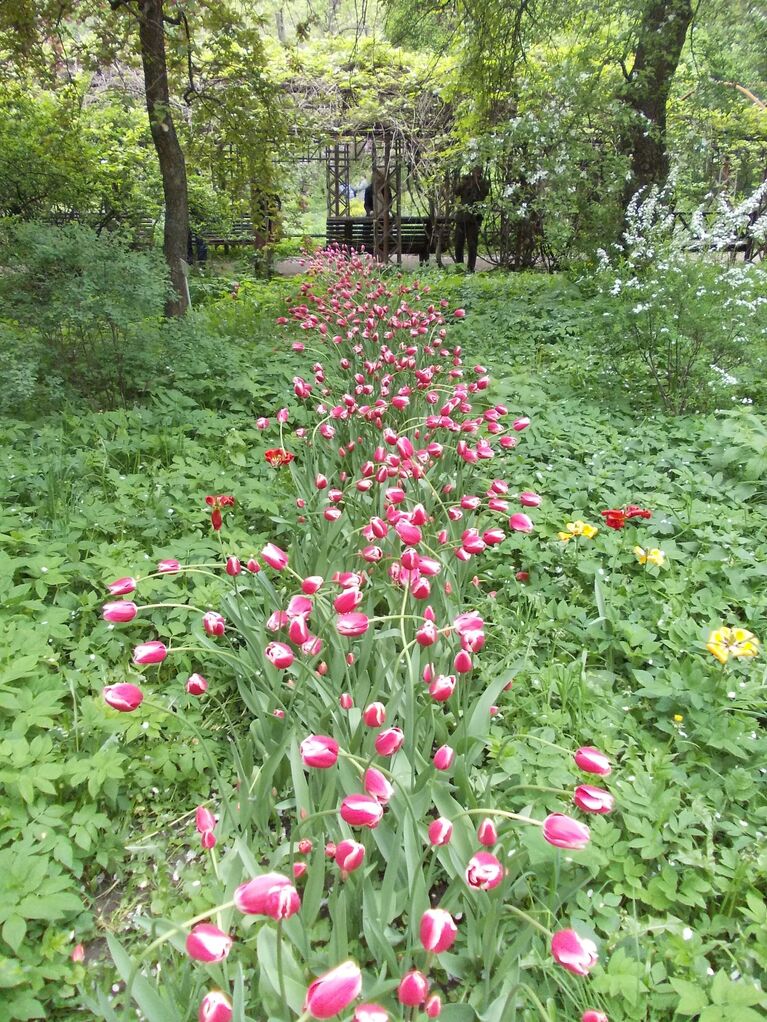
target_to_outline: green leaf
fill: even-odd
[[[15,914],[8,917],[2,927],[2,934],[3,938],[6,942],[14,951],[18,952],[27,930],[26,920],[19,915]]]
[[[126,985],[126,990],[136,1003],[149,1022],[182,1022],[182,1018],[171,1004],[166,1002],[157,989],[146,977],[141,975],[139,971],[140,966],[129,955],[114,935],[108,934],[107,939],[108,946],[116,968]]]
[[[676,1013],[683,1015],[696,1015],[710,1002],[706,993],[699,985],[680,979],[673,978],[669,981],[681,998],[676,1007]]]

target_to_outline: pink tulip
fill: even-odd
[[[190,675],[186,683],[186,690],[188,694],[195,696],[203,695],[207,691],[208,685],[207,681],[201,674],[195,673]]]
[[[264,652],[267,659],[271,662],[274,667],[281,670],[290,667],[294,660],[294,655],[292,649],[283,643],[277,642],[272,642],[267,645]]]
[[[597,774],[603,776],[608,776],[611,772],[612,768],[608,758],[604,753],[594,747],[581,747],[575,752],[574,757],[575,762],[580,769],[586,772]]]
[[[556,847],[571,849],[582,849],[588,845],[590,838],[590,830],[586,825],[563,814],[554,813],[546,817],[543,824],[543,836],[548,843]]]
[[[138,583],[136,579],[132,577],[123,577],[107,585],[107,587],[111,595],[116,596],[126,595],[132,593],[136,588]]]
[[[201,847],[206,850],[210,850],[217,845],[217,839],[213,831],[206,831],[201,834]]]
[[[221,961],[227,957],[233,944],[232,938],[212,924],[202,923],[195,926],[188,935],[186,941],[186,952],[193,960],[209,963]]]
[[[303,1008],[312,1017],[318,1019],[328,1019],[344,1011],[360,994],[362,987],[362,975],[356,964],[351,961],[347,961],[319,977],[309,986]]]
[[[208,808],[204,806],[198,806],[195,814],[196,830],[201,834],[215,829],[216,823],[216,818]]]
[[[288,565],[288,555],[283,550],[272,543],[267,543],[262,552],[262,556],[268,565],[276,570],[281,571]]]
[[[349,637],[354,637],[362,635],[367,631],[369,624],[369,618],[363,613],[355,612],[339,615],[336,619],[336,627],[339,634]]]
[[[386,710],[384,704],[380,702],[373,702],[364,709],[362,716],[364,723],[371,728],[379,728],[386,722]]]
[[[473,668],[472,658],[468,652],[462,649],[456,655],[454,659],[454,670],[459,674],[463,674],[470,673]]]
[[[601,1011],[594,1009],[588,1009],[581,1015],[581,1022],[609,1022],[607,1014]]]
[[[181,569],[181,565],[179,561],[175,559],[165,559],[158,562],[156,569],[158,573],[165,574],[171,574],[179,572]]]
[[[480,822],[477,833],[478,841],[485,846],[490,847],[497,843],[498,839],[497,830],[493,820],[486,818]]]
[[[442,771],[450,770],[455,758],[455,750],[448,745],[442,745],[436,752],[433,758],[433,762],[436,769]]]
[[[406,1006],[415,1007],[421,1004],[426,1000],[429,990],[429,983],[427,978],[421,971],[413,969],[404,975],[397,989],[397,996],[400,1003]]]
[[[535,508],[540,506],[542,502],[542,498],[536,493],[532,491],[524,491],[519,494],[519,501],[522,506]]]
[[[574,790],[573,801],[577,807],[586,812],[605,815],[613,811],[615,802],[614,796],[606,790],[589,785],[580,785]]]
[[[422,539],[422,534],[421,529],[407,521],[401,520],[395,524],[395,530],[403,543],[409,546],[414,546],[419,544]]]
[[[428,1018],[432,1019],[440,1017],[442,1005],[440,996],[438,994],[434,994],[427,998],[424,1008],[424,1010]]]
[[[333,604],[334,609],[340,614],[345,614],[355,610],[363,600],[363,593],[357,588],[351,587],[346,589],[334,599]]]
[[[124,623],[133,620],[136,616],[138,609],[134,602],[121,600],[108,603],[103,605],[102,612],[102,616],[105,621],[116,623]]]
[[[514,513],[509,519],[509,526],[512,530],[527,533],[533,532],[534,527],[533,523],[527,514],[520,513]]]
[[[295,595],[291,597],[285,612],[287,616],[290,620],[300,617],[309,618],[313,610],[313,602],[305,595]]]
[[[526,417],[516,418],[512,424],[512,427],[515,432],[520,432],[527,428],[530,424],[531,420]]]
[[[323,583],[323,576],[310,576],[302,580],[302,592],[307,595],[312,595],[320,589]]]
[[[246,564],[246,569],[250,572],[255,574],[261,571],[260,565],[255,558],[249,558]]]
[[[226,574],[232,577],[238,576],[242,570],[241,562],[236,556],[231,556],[227,558],[225,569]]]
[[[270,421],[269,418],[263,417],[259,417],[256,421],[256,427],[261,431],[268,429],[270,425]]]
[[[85,948],[82,943],[78,943],[73,949],[70,955],[70,958],[73,963],[79,963],[84,961],[85,957]]]
[[[353,1017],[353,1022],[389,1022],[389,1016],[387,1010],[378,1004],[372,1003],[360,1005],[356,1008]]]
[[[211,991],[205,995],[200,1005],[198,1016],[198,1022],[231,1022],[233,1015],[232,1005],[228,997],[220,991]]]
[[[438,633],[434,623],[428,620],[414,633],[416,640],[420,646],[425,647],[431,646],[437,641]]]
[[[420,921],[420,940],[425,950],[438,954],[448,950],[454,943],[457,933],[457,927],[450,913],[442,909],[437,908],[425,911]]]
[[[259,876],[240,886],[234,891],[234,902],[239,911],[245,914],[265,915],[275,919],[288,918],[300,909],[300,897],[288,878],[278,873],[268,873]]]
[[[203,616],[202,622],[205,632],[212,637],[219,637],[225,634],[225,620],[221,614],[211,611],[207,611]]]
[[[377,736],[374,743],[376,751],[379,755],[389,757],[393,755],[401,748],[404,741],[404,735],[401,729],[393,727],[380,732]]]
[[[345,797],[342,802],[339,811],[342,819],[352,827],[367,827],[372,829],[378,826],[383,816],[384,809],[377,799],[365,794],[353,794]]]
[[[301,742],[300,751],[302,762],[306,766],[324,769],[331,767],[335,764],[338,758],[339,748],[338,742],[332,737],[320,735],[311,735]]]
[[[365,849],[363,845],[351,839],[346,839],[341,841],[336,845],[334,858],[339,868],[348,873],[358,869],[363,863],[365,856]]]
[[[492,528],[485,531],[482,537],[484,541],[488,546],[497,545],[503,542],[505,538],[505,534],[502,528]]]
[[[394,789],[383,773],[375,767],[368,767],[363,778],[363,786],[366,793],[374,798],[383,805],[387,805],[394,793]]]
[[[166,658],[168,651],[166,647],[162,642],[153,640],[136,646],[133,651],[133,662],[138,665],[161,663]]]
[[[104,687],[102,694],[105,702],[111,707],[121,712],[130,712],[136,709],[141,703],[144,697],[140,688],[134,684],[122,683]]]
[[[451,697],[455,689],[458,680],[452,675],[439,675],[429,684],[429,693],[436,702],[443,702]]]
[[[288,636],[291,642],[302,647],[306,643],[310,643],[311,635],[308,626],[306,617],[303,615],[299,615],[291,619],[288,631]]]
[[[349,710],[354,706],[353,699],[350,693],[346,692],[339,697],[339,705],[344,710]],[[321,671],[318,667],[318,673],[324,674],[326,671]],[[320,668],[323,666],[321,663]]]
[[[577,975],[586,976],[591,968],[598,962],[597,946],[590,940],[586,938],[582,938],[572,929],[557,931],[553,936],[551,942],[551,951],[555,961],[569,971]]]
[[[428,836],[430,844],[435,847],[448,845],[452,837],[453,829],[453,825],[450,821],[443,817],[439,817],[431,822],[428,828]]]
[[[490,890],[498,886],[503,880],[505,873],[504,867],[494,855],[488,852],[478,851],[469,861],[465,874],[466,883],[471,887],[480,890]]]

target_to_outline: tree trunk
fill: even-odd
[[[162,179],[165,203],[164,250],[175,295],[166,302],[166,316],[182,316],[190,305],[189,293],[186,273],[189,229],[187,182],[184,156],[180,146],[171,114],[166,57],[163,12],[163,0],[140,0],[139,9],[141,55],[144,74],[146,101],[152,137],[158,157]]]
[[[622,95],[632,114],[632,122],[624,138],[623,148],[631,163],[631,174],[624,193],[624,207],[639,189],[655,185],[663,187],[669,174],[669,158],[666,146],[666,119],[668,98],[688,29],[693,16],[691,0],[646,0],[633,64]]]

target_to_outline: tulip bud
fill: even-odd
[[[346,692],[341,694],[339,698],[339,704],[341,708],[348,711],[354,706],[353,699],[350,693]]]
[[[323,576],[309,576],[302,580],[302,592],[306,595],[312,595],[320,589],[323,583]]]
[[[486,891],[494,888],[502,882],[505,874],[504,868],[498,859],[490,853],[479,851],[469,861],[465,875],[466,882],[472,888]]]
[[[121,600],[108,603],[103,605],[102,612],[103,620],[113,623],[124,623],[133,620],[136,616],[138,609],[134,602]]]
[[[573,800],[574,804],[583,811],[603,815],[609,814],[613,810],[615,802],[614,796],[603,789],[589,785],[580,785],[574,791]]]
[[[345,839],[340,842],[336,845],[334,858],[339,868],[348,873],[358,869],[363,863],[365,856],[365,849],[363,845],[353,840]]]
[[[527,533],[533,532],[534,527],[533,523],[527,514],[520,513],[515,513],[510,517],[508,522],[509,526],[512,530]]]
[[[201,834],[201,847],[205,850],[209,850],[216,846],[217,840],[215,833],[211,830],[205,831]]]
[[[590,841],[590,831],[588,826],[563,814],[550,814],[544,821],[542,830],[545,840],[552,846],[569,849],[583,849]]]
[[[450,821],[443,817],[439,817],[431,822],[428,828],[428,836],[430,844],[435,847],[448,845],[452,837],[453,829],[453,825]]]
[[[293,651],[285,644],[278,642],[271,642],[266,647],[264,653],[266,657],[272,664],[276,668],[281,670],[289,667],[293,663],[294,657]]]
[[[166,657],[168,652],[166,646],[160,641],[153,640],[136,646],[133,651],[133,662],[138,665],[161,663]]]
[[[351,826],[358,827],[367,827],[372,829],[378,826],[383,816],[383,807],[376,799],[364,794],[347,795],[343,800],[339,811],[342,819]]]
[[[454,942],[457,934],[457,927],[450,913],[442,909],[437,908],[425,911],[421,919],[419,932],[421,942],[425,950],[438,954],[448,950]]]
[[[605,754],[599,750],[593,747],[582,747],[578,749],[574,755],[575,762],[581,770],[603,776],[608,776],[612,769],[609,760]]]
[[[231,1022],[233,1015],[233,1011],[231,1003],[228,997],[219,991],[211,991],[205,995],[199,1007],[198,1022]]]
[[[359,996],[362,986],[361,972],[354,962],[347,961],[314,980],[308,988],[303,1010],[312,1017],[318,1019],[328,1019],[342,1012]]]
[[[203,616],[202,622],[205,632],[212,637],[219,637],[225,634],[225,620],[221,614],[211,611],[207,611]]]
[[[353,1018],[353,1022],[389,1022],[389,1015],[385,1008],[375,1003],[359,1005],[355,1010]]]
[[[363,785],[367,794],[373,797],[383,805],[387,805],[394,793],[394,789],[382,772],[374,767],[369,767],[365,772],[363,779]]]
[[[454,749],[448,745],[442,745],[436,752],[433,759],[434,766],[437,770],[444,771],[449,770],[454,761],[455,755]]]
[[[212,924],[202,923],[195,926],[188,935],[185,943],[187,954],[194,960],[209,963],[221,961],[227,957],[231,949],[233,942],[231,937]]]
[[[198,833],[202,833],[213,830],[216,825],[216,818],[208,808],[204,806],[198,806],[195,813],[195,822]]]
[[[85,960],[85,949],[83,944],[78,943],[73,949],[70,955],[71,961],[74,963],[79,963]]]
[[[481,844],[489,847],[497,843],[498,837],[496,828],[494,823],[490,818],[485,818],[480,822],[477,833],[478,839]]]
[[[181,565],[179,561],[174,559],[165,559],[158,562],[156,570],[161,574],[173,574],[179,572],[181,569]]]
[[[116,596],[126,595],[132,593],[136,588],[138,583],[136,579],[132,577],[123,577],[107,585],[107,587],[111,595]]]
[[[438,1017],[441,1013],[442,1004],[440,996],[437,994],[433,994],[426,1001],[424,1008],[427,1017],[433,1019]]]
[[[423,1003],[427,999],[429,988],[428,978],[421,972],[414,969],[404,975],[397,989],[397,996],[400,1003],[406,1006],[415,1007]]]
[[[288,555],[276,545],[268,542],[262,551],[262,556],[268,565],[276,570],[281,571],[288,565]]]
[[[551,940],[551,952],[555,961],[569,971],[577,975],[586,976],[590,970],[598,962],[597,946],[589,939],[580,937],[575,930],[567,929],[555,932]]]
[[[401,729],[393,727],[379,733],[375,740],[375,750],[379,755],[388,757],[394,755],[401,748],[404,741],[404,735]]]
[[[239,886],[234,893],[234,902],[239,911],[245,914],[265,915],[275,919],[284,919],[296,913],[300,908],[300,897],[288,878],[278,873],[268,873],[256,877],[250,881]]]
[[[205,693],[208,687],[208,681],[201,675],[196,673],[189,676],[186,683],[186,690],[188,694],[195,696],[199,696]]]
[[[141,689],[136,685],[128,683],[123,683],[104,687],[102,694],[105,702],[111,707],[121,712],[131,712],[139,706],[144,698]]]
[[[227,557],[226,568],[225,568],[227,575],[234,577],[240,574],[242,570],[241,562],[238,558],[234,556]]]
[[[609,1022],[607,1014],[601,1011],[593,1009],[589,1009],[582,1014],[581,1018],[581,1022]]]
[[[460,650],[456,655],[454,661],[454,669],[457,673],[462,674],[470,673],[473,668],[472,660],[470,654],[465,650]]]
[[[371,728],[376,728],[380,727],[385,723],[386,717],[386,711],[382,702],[373,702],[366,707],[362,715],[364,723]]]
[[[302,761],[305,766],[325,769],[333,766],[337,762],[339,749],[338,742],[331,737],[320,735],[311,735],[301,742],[300,751]]]

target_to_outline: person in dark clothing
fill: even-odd
[[[455,189],[455,195],[459,201],[456,213],[455,261],[462,264],[464,260],[464,247],[468,248],[468,272],[475,272],[482,215],[474,209],[474,204],[484,201],[489,193],[489,185],[484,177],[481,167],[475,166],[469,173],[462,176]]]
[[[366,216],[372,216],[374,207],[373,196],[373,185],[372,181],[365,187],[363,200]]]

